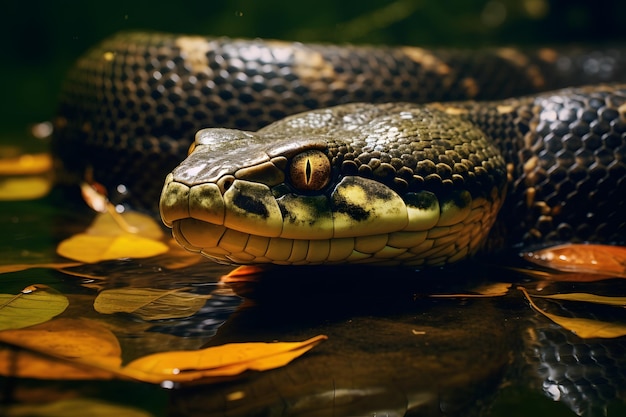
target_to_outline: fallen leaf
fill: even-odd
[[[101,261],[128,258],[144,258],[156,256],[167,252],[170,248],[160,240],[163,234],[160,228],[152,218],[135,212],[128,212],[123,215],[106,213],[99,214],[85,233],[77,234],[61,242],[57,248],[57,253],[67,258],[89,263],[93,263]],[[120,216],[123,220],[125,226],[121,227],[115,216]]]
[[[575,318],[565,317],[549,313],[539,308],[534,302],[524,287],[518,287],[519,290],[522,291],[532,308],[552,321],[582,338],[614,338],[626,335],[626,324],[606,322],[583,318]]]
[[[33,288],[23,290],[18,294],[0,294],[0,330],[15,329],[26,327],[45,322],[62,313],[67,307],[70,304],[65,296],[52,288],[42,285],[34,285]]]
[[[158,240],[162,239],[164,235],[161,226],[151,217],[144,214],[132,211],[128,211],[112,215],[108,213],[103,213],[96,216],[91,224],[84,233],[97,236],[117,236],[128,232],[128,230],[121,228],[115,215],[120,216],[127,225],[132,229],[134,234],[147,238]]]
[[[66,417],[108,417],[112,416],[121,417],[151,417],[151,413],[132,407],[119,405],[106,402],[100,400],[85,398],[78,398],[74,399],[65,399],[46,404],[18,404],[5,406],[1,406],[0,411],[3,416],[8,417],[57,417],[61,416]]]
[[[248,343],[235,343],[212,347],[196,351],[176,351],[153,354],[137,359],[121,369],[125,375],[149,382],[159,383],[166,380],[177,382],[185,382],[208,377],[219,377],[236,375],[248,370],[262,371],[286,365],[295,358],[303,354],[327,338],[323,334],[302,342]]]
[[[70,319],[64,318],[54,320],[24,329],[14,330],[7,330],[0,332],[0,341],[8,344],[26,349],[31,352],[13,351],[4,351],[0,358],[0,371],[1,375],[45,379],[82,379],[87,378],[100,379],[113,377],[110,371],[118,370],[121,363],[121,350],[118,340],[106,327],[92,320],[84,319]],[[38,356],[32,352],[39,352],[46,357]]]
[[[609,305],[622,307],[626,307],[626,297],[601,296],[593,294],[583,293],[560,293],[562,294],[540,295],[532,295],[535,297],[573,301],[587,302],[605,305]]]
[[[525,259],[536,264],[561,271],[598,274],[626,278],[626,247],[618,246],[586,244],[566,244],[547,248],[522,254]]]
[[[168,246],[159,241],[132,234],[127,233],[119,235],[109,235],[99,236],[87,234],[77,234],[61,242],[57,248],[57,253],[62,256],[82,262],[89,263],[93,263],[101,261],[128,258],[145,258],[155,256],[167,252]]]
[[[205,305],[206,301],[210,296],[186,292],[182,289],[172,289],[168,290],[147,288],[120,288],[105,290],[99,293],[94,302],[94,309],[98,312],[104,314],[110,314],[123,312],[134,314],[145,320],[155,320],[188,317],[194,314]]]

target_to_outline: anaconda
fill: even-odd
[[[82,174],[88,167],[116,200],[116,193],[136,205],[155,209],[162,178],[182,160],[194,133],[205,126],[254,129],[292,113],[349,102],[368,102],[312,111],[271,125],[256,133],[231,130],[209,130],[198,133],[196,149],[169,179],[160,203],[163,216],[183,245],[223,262],[319,263],[324,262],[372,262],[439,265],[465,258],[482,246],[505,199],[491,245],[522,244],[550,241],[624,241],[626,223],[624,207],[626,107],[624,86],[614,85],[581,88],[494,102],[471,101],[419,106],[405,102],[498,98],[575,84],[618,80],[626,73],[623,52],[557,51],[544,49],[528,54],[509,49],[468,51],[316,45],[257,40],[247,41],[158,34],[127,33],[113,37],[86,54],[69,75],[56,124],[55,152],[67,170]],[[395,101],[402,104],[368,104]]]

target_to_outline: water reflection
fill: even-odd
[[[198,416],[359,416],[474,415],[480,413],[491,416],[543,414],[548,410],[554,416],[619,414],[625,412],[626,384],[626,338],[582,340],[531,310],[520,292],[513,289],[505,296],[480,298],[432,298],[432,294],[464,294],[486,281],[509,282],[533,287],[537,284],[516,273],[478,263],[463,265],[452,269],[423,272],[384,268],[271,268],[247,281],[220,283],[220,277],[233,268],[205,262],[170,271],[152,259],[113,261],[81,266],[65,272],[38,270],[3,275],[2,292],[17,290],[36,281],[44,282],[64,292],[72,300],[68,315],[103,320],[116,330],[126,361],[151,352],[178,349],[193,349],[233,342],[302,340],[324,333],[329,339],[286,367],[259,373],[253,372],[214,384],[190,384],[159,392],[169,397],[169,406],[154,415]],[[34,205],[2,205],[4,231],[13,238],[3,241],[1,249],[12,257],[54,258],[54,243],[87,222],[78,211],[58,211],[44,201]],[[93,300],[99,291],[113,288],[186,288],[191,292],[211,296],[203,308],[191,317],[146,322],[130,315],[102,315],[93,311]],[[619,308],[537,300],[543,308],[574,317],[589,317],[611,322],[626,322],[626,313]],[[626,290],[623,280],[609,280],[597,283],[551,284],[551,291],[623,294]],[[60,385],[78,395],[101,393],[102,382]],[[13,393],[32,385],[30,381],[5,380],[4,402],[17,400]],[[60,389],[58,383],[49,384],[54,393]],[[124,382],[124,393],[134,391]],[[37,383],[39,392],[47,384]],[[144,384],[135,384],[140,392]]]

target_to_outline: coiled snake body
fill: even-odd
[[[559,53],[545,49],[527,55],[509,48],[480,51],[429,51],[417,48],[342,47],[266,41],[243,41],[157,34],[127,33],[114,36],[86,54],[70,73],[62,98],[53,148],[67,171],[82,174],[88,166],[97,181],[133,204],[154,210],[165,175],[170,172],[160,199],[161,216],[183,246],[221,262],[294,264],[364,262],[418,265],[440,265],[463,259],[482,247],[495,221],[491,243],[524,244],[549,241],[586,241],[623,242],[626,232],[626,85],[599,85],[490,102],[465,101],[421,105],[412,103],[468,99],[497,99],[577,84],[591,84],[618,80],[626,74],[626,60],[621,51]],[[179,167],[197,130],[211,126],[220,128],[198,131],[194,150]],[[272,124],[274,120],[303,111],[309,111]],[[270,124],[256,133],[236,129],[252,130]]]

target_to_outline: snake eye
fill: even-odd
[[[195,149],[196,145],[196,143],[197,142],[193,141],[190,146],[188,150],[188,151],[187,155],[189,156]]]
[[[316,150],[309,150],[296,155],[292,160],[289,169],[289,176],[294,187],[300,190],[307,191],[317,191],[322,189],[329,183],[331,171],[330,162],[328,158],[323,152]]]

